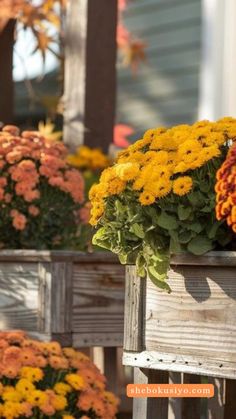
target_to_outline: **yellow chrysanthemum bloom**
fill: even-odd
[[[62,419],[76,419],[74,416],[70,415],[66,415],[68,414],[64,415],[63,414]]]
[[[170,180],[163,178],[155,182],[151,182],[145,186],[145,191],[148,191],[153,193],[156,198],[161,198],[169,194],[172,188],[172,183]]]
[[[65,377],[65,381],[73,388],[76,390],[80,390],[84,389],[85,385],[85,381],[84,381],[83,377],[77,374],[67,374]]]
[[[146,131],[143,137],[146,140],[151,140],[155,138],[157,136],[165,132],[166,130],[166,128],[164,127],[160,127],[155,129],[150,129]]]
[[[60,395],[64,396],[72,391],[72,389],[70,385],[66,383],[62,382],[57,382],[59,383],[56,383],[54,387],[54,391],[59,395]]]
[[[143,206],[150,205],[154,203],[156,198],[155,199],[155,195],[151,192],[145,191],[141,193],[139,197],[139,201]]]
[[[32,406],[36,407],[40,407],[44,405],[48,402],[49,399],[47,394],[43,391],[39,390],[34,390],[27,396],[27,400]]]
[[[10,387],[7,389],[5,389],[1,397],[4,401],[19,402],[22,400],[22,396],[20,392],[18,392],[14,387]]]
[[[193,182],[191,178],[192,177],[186,176],[182,176],[184,177],[180,177],[173,181],[173,192],[177,195],[181,196],[185,195],[190,192],[191,188],[192,189]]]
[[[137,163],[125,163],[121,164],[116,164],[115,167],[115,171],[117,176],[123,181],[129,181],[134,179],[138,176],[140,168],[139,164]]]
[[[121,180],[122,179],[116,178],[118,179],[113,179],[108,185],[107,190],[109,195],[116,195],[122,193],[125,188],[126,184],[127,183]]]
[[[208,161],[215,157],[221,156],[220,155],[221,153],[217,145],[211,145],[213,146],[203,148],[203,149],[200,154],[203,159],[203,160]]]
[[[66,397],[61,395],[56,395],[56,396],[52,398],[51,403],[54,408],[59,411],[62,410],[63,410],[67,407],[68,403]]]
[[[182,161],[187,164],[188,163],[190,163],[195,160],[197,154],[201,152],[202,148],[200,144],[197,140],[190,140],[185,142],[179,146],[178,151],[178,156],[180,161]]]
[[[43,378],[44,374],[42,370],[40,368],[26,367],[22,367],[20,371],[20,376],[23,378],[25,378],[31,382],[35,382],[39,381]]]
[[[24,378],[23,378],[19,380],[16,385],[16,390],[24,397],[34,390],[35,390],[35,388],[34,384],[30,381]]]

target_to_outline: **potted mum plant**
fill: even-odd
[[[0,384],[0,417],[10,419],[23,418],[42,419],[46,418],[63,419],[115,419],[119,402],[113,393],[106,390],[106,378],[85,354],[79,352],[70,347],[62,348],[59,343],[53,341],[49,342],[42,342],[30,339],[24,332],[16,331],[0,332],[1,353],[0,358],[0,369],[1,373]]]
[[[197,366],[199,373],[236,378],[236,354],[234,340],[236,336],[234,321],[236,310],[235,278],[236,254],[232,252],[236,218],[235,213],[235,148],[231,149],[236,133],[236,119],[224,118],[216,122],[201,121],[191,125],[182,125],[167,129],[161,128],[148,130],[141,139],[120,154],[114,165],[103,172],[99,183],[92,188],[90,195],[92,206],[90,222],[98,228],[93,240],[96,244],[108,249],[119,255],[121,263],[128,264],[127,275],[130,281],[126,281],[125,347],[124,364],[183,371],[196,373]]]
[[[123,270],[117,261],[102,254],[98,256],[79,252],[78,249],[84,249],[82,228],[88,219],[89,209],[86,204],[84,179],[79,170],[67,163],[68,152],[63,143],[47,139],[41,133],[33,131],[25,131],[21,133],[17,127],[7,125],[0,132],[0,281],[1,329],[21,328],[45,339],[56,338],[66,345],[76,341],[76,345],[87,346],[95,344],[105,345],[108,337],[110,344],[115,346],[122,340],[123,298],[123,291],[121,287]],[[106,333],[101,326],[99,331],[94,332],[94,326],[100,311],[104,322],[104,306],[107,310]],[[120,325],[114,332],[114,326],[116,322]],[[97,305],[96,300],[103,296],[102,300]],[[117,309],[114,314],[114,302]],[[113,308],[110,303],[111,298],[113,302]],[[89,298],[91,305],[87,303]]]

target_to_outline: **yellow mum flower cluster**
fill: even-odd
[[[78,148],[77,149],[75,154],[68,155],[67,160],[67,162],[73,166],[81,169],[82,170],[100,171],[104,169],[109,166],[112,162],[110,158],[106,155],[100,149],[96,148],[90,148],[86,146],[82,146]]]
[[[182,196],[189,193],[193,186],[193,179],[191,175],[192,171],[201,167],[209,161],[221,155],[221,147],[230,139],[236,138],[236,119],[230,118],[223,118],[216,122],[200,121],[192,125],[179,125],[168,129],[163,127],[149,130],[144,134],[143,138],[134,143],[126,150],[120,153],[114,165],[104,170],[101,176],[99,184],[93,186],[90,191],[90,199],[92,203],[91,218],[90,222],[93,226],[97,224],[104,211],[105,205],[105,199],[110,196],[119,194],[124,191],[127,187],[137,193],[139,201],[142,205],[151,205],[157,200],[166,196],[171,192],[179,196]]]
[[[0,415],[3,419],[54,417],[64,419],[75,419],[79,417],[90,417],[91,411],[94,417],[101,417],[105,419],[115,419],[119,400],[111,393],[107,392],[105,387],[106,379],[85,354],[78,352],[72,348],[62,348],[58,342],[45,343],[30,339],[22,332],[0,332]]]

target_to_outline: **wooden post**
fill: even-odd
[[[13,64],[13,53],[14,35],[15,21],[11,19],[0,34],[0,122],[7,123],[13,123],[13,107],[14,91],[12,70]]]
[[[156,397],[151,398],[147,397],[148,398],[134,398],[133,403],[133,419],[168,419],[168,398]],[[168,372],[149,369],[134,368],[134,383],[141,384],[168,384]]]
[[[92,147],[99,147],[106,151],[113,139],[113,131],[115,116],[116,60],[117,0],[74,0],[69,3],[67,25],[67,33],[65,51],[66,58],[65,65],[65,84],[64,101],[65,105],[64,122],[64,141],[72,150],[82,144]]]

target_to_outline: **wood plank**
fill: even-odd
[[[147,313],[146,330],[146,350],[160,350],[168,348],[173,352],[192,355],[204,354],[206,361],[214,358],[217,371],[224,366],[224,361],[231,362],[236,368],[236,292],[235,271],[234,267],[225,267],[217,268],[205,265],[204,270],[200,266],[179,266],[169,271],[168,282],[172,290],[172,294],[165,294],[156,288],[150,280],[147,281],[146,306]]]
[[[86,45],[87,17],[88,0],[74,0],[68,3],[67,12],[66,34],[65,49],[65,64],[64,99],[64,103],[65,107],[64,112],[64,142],[72,151],[77,147],[83,143],[84,133],[85,128],[83,124],[84,117],[85,97],[86,69]]]
[[[176,398],[170,397],[169,399],[168,412],[168,419],[182,419],[182,399],[180,398]],[[182,374],[177,372],[169,372],[169,384],[181,384],[182,382]]]
[[[65,333],[72,334],[72,306],[73,300],[72,296],[73,288],[73,267],[72,262],[53,262],[51,270],[52,270],[52,288],[51,292],[52,306],[52,322],[51,327],[52,333],[58,334],[61,333]]]
[[[125,312],[124,317],[125,321],[124,328],[124,349],[128,351],[142,351],[144,344],[144,332],[143,325],[144,327],[145,309],[144,305],[145,303],[145,280],[137,276],[135,267],[129,266],[126,269],[126,282],[125,305]]]
[[[68,251],[64,250],[54,251],[46,251],[30,250],[0,250],[0,262],[42,262],[59,261],[57,262],[66,261],[70,261],[84,263],[95,263],[120,264],[119,260],[117,256],[110,252],[100,251],[92,253],[87,253],[75,251]]]
[[[65,142],[73,149],[84,143],[91,147],[100,147],[107,151],[109,145],[112,141],[115,116],[116,67],[116,46],[117,8],[117,0],[101,0],[97,3],[92,0],[74,0],[69,7],[67,26],[67,32],[65,92]]]
[[[181,354],[181,349],[178,354],[174,349],[172,352],[166,348],[166,350],[159,351],[154,351],[132,352],[124,351],[123,356],[123,365],[144,368],[150,368],[160,370],[178,372],[183,372],[193,374],[197,374],[206,375],[214,377],[236,379],[236,372],[235,363],[227,361],[227,354],[225,354],[224,362],[215,359],[214,356],[208,358],[204,355],[206,354],[194,355]]]
[[[1,67],[0,76],[0,122],[7,123],[13,123],[14,92],[13,77],[12,70],[13,72],[13,53],[14,39],[15,21],[11,19],[0,34],[0,69]]]
[[[86,54],[86,86],[84,123],[86,128],[84,139],[85,144],[91,147],[100,147],[106,152],[113,139],[113,132],[115,120],[116,92],[116,48],[117,50],[116,38],[118,11],[118,4],[117,0],[99,0],[99,2],[94,2],[94,0],[88,0],[88,14]]]
[[[155,397],[153,398],[134,398],[133,403],[133,419],[168,419],[168,398]],[[134,383],[141,384],[163,384],[168,383],[168,372],[159,371],[155,371],[150,369],[144,369],[134,368]]]
[[[201,398],[183,398],[182,403],[182,419],[200,419],[201,417]],[[186,384],[200,384],[201,382],[201,376],[197,375],[184,374],[183,379],[183,383]]]
[[[117,358],[117,347],[105,347],[104,350],[104,373],[107,379],[107,386],[110,391],[114,392],[114,394],[118,394],[119,389],[118,386],[118,370],[120,366],[118,365]]]
[[[0,266],[0,330],[17,329],[23,329],[27,331],[37,331],[38,329],[38,280],[37,264],[31,263],[27,264],[23,263],[4,263],[2,262]]]
[[[225,380],[223,379],[208,377],[208,383],[214,385],[214,397],[208,399],[207,408],[207,419],[224,419],[225,391]]]
[[[124,308],[125,267],[119,264],[101,264],[103,263],[92,264],[88,262],[81,264],[74,264],[73,283],[73,340],[77,346],[122,346],[123,338]]]
[[[224,419],[235,419],[236,405],[236,381],[234,380],[226,380],[225,400],[225,404]]]
[[[50,260],[60,261],[68,259],[74,261],[79,261],[82,263],[94,262],[109,263],[119,263],[118,257],[110,252],[102,251],[91,253],[86,253],[82,252],[61,250],[57,251],[43,251],[24,249],[26,250],[0,250],[0,262],[21,261],[29,262],[38,261],[52,261]],[[172,255],[171,260],[171,265],[181,265],[186,266],[190,265],[213,266],[236,266],[236,252],[232,251],[213,251],[201,256],[195,256],[190,254],[186,255]]]

